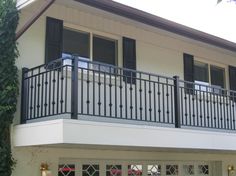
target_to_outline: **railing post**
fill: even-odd
[[[27,76],[28,68],[24,68],[26,67],[22,68],[22,74],[21,89],[21,124],[22,124],[26,123],[27,107],[26,108],[27,104],[27,100],[29,97],[27,95],[28,89],[27,91],[28,87],[28,84],[27,86],[28,80],[26,80],[24,79],[28,77]]]
[[[175,114],[175,128],[181,128],[180,117],[180,93],[179,89],[180,91],[179,84],[179,76],[175,76],[173,77],[174,79],[174,98]]]
[[[72,83],[71,81],[71,119],[76,119],[78,118],[77,114],[78,116],[78,57],[74,56],[73,58],[72,56],[72,70],[71,74],[72,74],[71,79]]]

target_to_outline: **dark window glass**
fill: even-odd
[[[209,82],[208,68],[208,64],[203,63],[201,62],[195,61],[194,64],[194,80],[204,82]]]
[[[211,84],[218,87],[224,88],[225,86],[225,81],[224,76],[225,78],[224,72],[225,72],[223,68],[220,68],[215,66],[211,66],[210,68],[211,76]]]
[[[70,29],[64,29],[63,32],[63,55],[68,54],[66,55],[76,54],[80,56],[80,57],[89,58],[89,38],[89,33],[82,32],[78,31],[68,30]]]
[[[93,165],[87,164],[89,165],[83,165],[82,168],[82,176],[99,176],[99,165]]]
[[[103,62],[103,63],[115,65],[116,63],[116,55],[117,45],[115,40],[107,39],[102,37],[96,36],[94,36],[93,39],[93,59],[94,61]]]

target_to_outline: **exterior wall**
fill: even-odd
[[[52,175],[57,175],[58,164],[67,161],[79,161],[86,160],[89,162],[102,160],[101,161],[105,162],[112,161],[119,164],[124,161],[128,163],[137,163],[139,164],[150,161],[150,162],[161,161],[168,161],[174,163],[182,162],[199,161],[204,162],[202,161],[217,163],[213,168],[212,172],[213,172],[212,176],[227,176],[227,165],[236,165],[236,158],[231,154],[214,152],[210,153],[203,151],[199,153],[195,151],[170,151],[168,152],[164,150],[162,151],[152,151],[148,149],[140,150],[136,149],[132,149],[132,151],[128,148],[118,149],[114,149],[107,147],[99,147],[95,146],[85,147],[88,149],[83,149],[83,146],[75,146],[71,148],[63,147],[58,147],[54,148],[50,147],[38,147],[16,148],[14,150],[14,155],[17,162],[17,166],[14,171],[13,176],[18,176],[29,175],[40,176],[40,164],[45,162],[49,164],[49,168],[52,172]]]
[[[130,37],[136,39],[137,45],[137,70],[146,71],[167,75],[169,76],[178,75],[183,79],[183,52],[193,54],[198,59],[225,65],[236,65],[235,58],[236,54],[228,51],[205,44],[188,39],[157,29],[122,18],[105,12],[101,13],[101,11],[93,8],[89,8],[83,5],[79,5],[73,8],[68,7],[57,4],[54,4],[19,40],[19,45],[20,57],[18,60],[19,67],[23,66],[30,67],[44,63],[45,26],[46,16],[62,19],[64,20],[64,26],[81,30],[94,32],[94,33],[107,36],[113,38],[118,39],[119,46],[118,49],[118,64],[122,67],[122,57],[121,44],[122,36]],[[36,9],[41,5],[37,2],[22,11],[20,27],[24,22],[32,13]],[[30,52],[24,49],[26,48],[30,48]]]

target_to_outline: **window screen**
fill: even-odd
[[[208,68],[208,64],[202,63],[203,62],[194,61],[194,80],[197,81],[205,82],[209,82]]]
[[[63,55],[66,56],[73,54],[79,55],[80,57],[89,58],[89,33],[87,33],[79,31],[75,31],[67,29],[63,29]]]
[[[117,41],[101,37],[97,36],[94,36],[93,39],[93,59],[94,61],[103,62],[103,63],[115,65],[116,63],[116,57],[117,49],[116,45]]]

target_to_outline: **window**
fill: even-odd
[[[60,166],[59,164],[58,172],[58,176],[75,176],[75,165],[73,164],[61,164]]]
[[[104,36],[99,36],[94,34],[90,32],[85,32],[78,30],[71,29],[67,27],[63,26],[63,21],[55,18],[47,17],[46,20],[45,53],[45,63],[47,64],[57,59],[69,57],[74,54],[79,56],[86,60],[89,59],[108,64],[116,65],[117,61],[117,40],[112,39]],[[88,67],[88,64],[86,64],[86,61],[81,61],[81,67]],[[71,64],[71,62],[69,59],[67,60],[64,59],[64,63]],[[57,65],[61,66],[61,62]]]
[[[194,61],[194,82],[203,85],[203,86],[196,85],[195,88],[195,89],[199,90],[200,89],[204,91],[208,90],[208,91],[212,91],[216,93],[220,93],[222,91],[218,90],[221,88],[225,88],[225,69],[217,66],[197,61]],[[213,86],[214,87],[213,90],[209,90],[208,89],[207,87],[209,84]]]
[[[116,59],[116,41],[114,40],[109,39],[98,36],[94,36],[93,39],[93,60],[96,61],[105,63],[115,65]]]
[[[63,50],[62,57],[65,58],[72,55],[77,55],[81,57],[86,60],[86,59],[90,59],[95,61],[113,65],[116,65],[117,55],[117,40],[106,38],[102,36],[98,36],[91,33],[73,30],[64,27],[63,32]],[[84,61],[84,63],[80,63],[80,66],[85,67],[87,67],[87,65]],[[70,61],[66,61],[67,64],[71,63]],[[92,40],[89,40],[91,36]]]
[[[194,80],[200,82],[209,82],[208,68],[208,64],[203,63],[201,62],[195,61],[194,64]]]
[[[193,161],[143,161],[139,160],[141,164],[133,163],[134,161],[129,160],[128,162],[123,160],[119,160],[119,162],[110,161],[109,159],[99,160],[98,158],[96,161],[90,159],[86,160],[76,159],[74,158],[69,161],[66,159],[70,164],[64,163],[58,165],[58,172],[57,176],[205,176],[214,175],[212,171],[214,167],[214,173],[218,173],[221,169],[215,162]],[[132,163],[134,164],[128,164]]]
[[[89,58],[90,56],[90,54],[89,33],[87,33],[79,31],[75,31],[67,29],[64,28],[63,33],[63,54],[67,56],[72,54],[76,54],[80,56],[85,58]]]
[[[95,164],[94,165],[90,164],[86,164],[82,166],[82,176],[99,176],[99,165]]]
[[[222,68],[211,65],[210,69],[211,79],[211,84],[217,87],[224,88],[225,86],[225,72],[224,68]]]
[[[142,171],[143,173],[142,169],[142,165],[128,165],[128,176],[141,176],[143,175]]]
[[[179,171],[178,166],[178,165],[166,165],[166,175],[178,175],[178,171],[179,173],[178,169]]]

